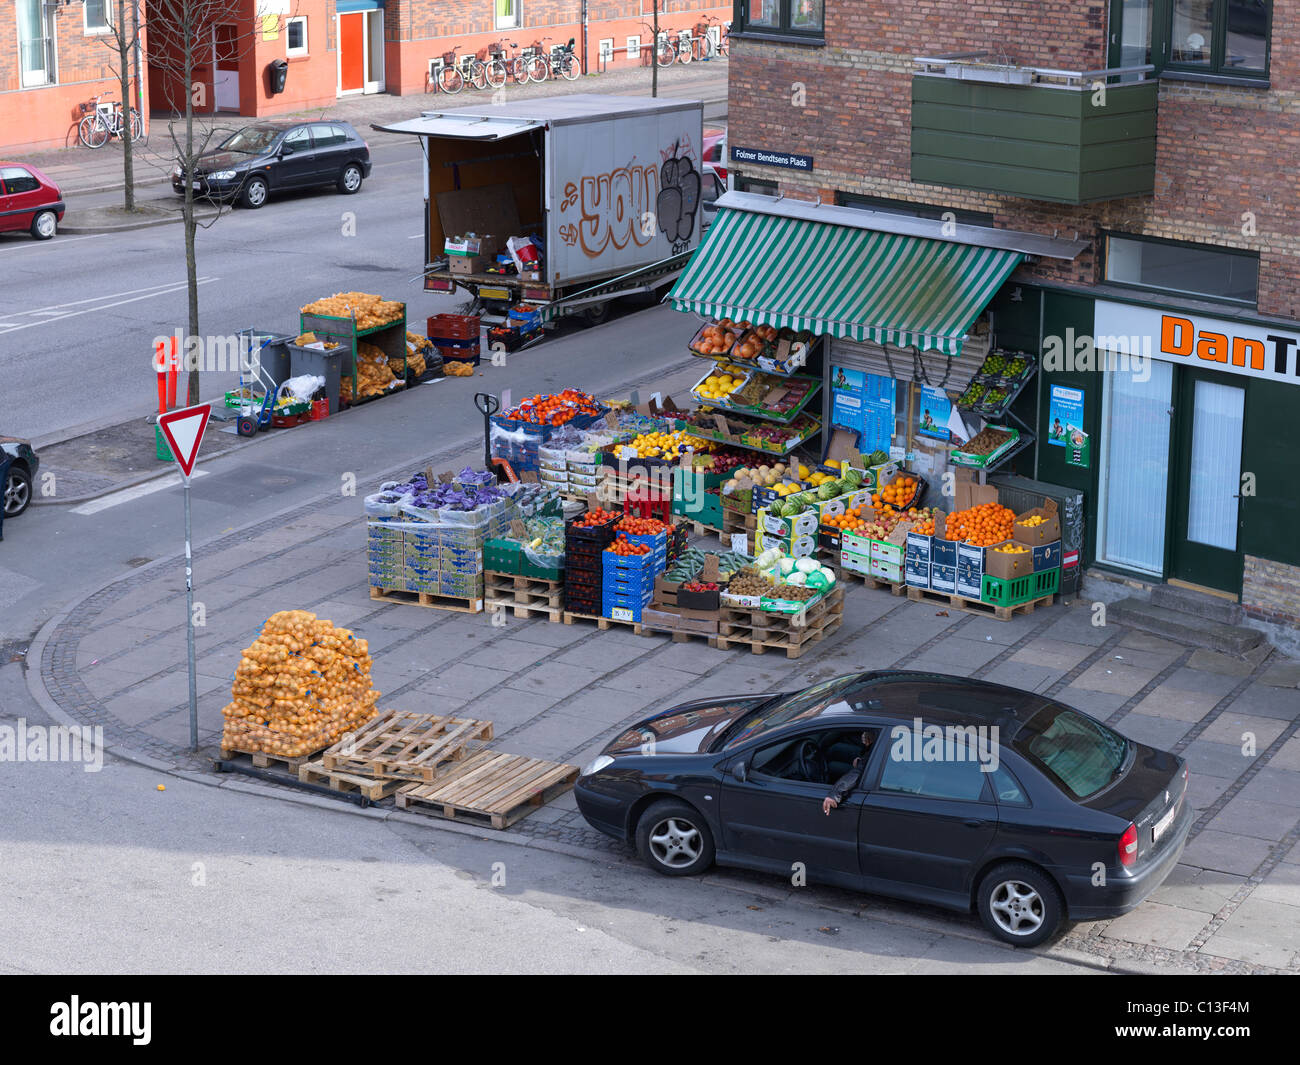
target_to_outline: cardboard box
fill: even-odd
[[[498,239],[488,234],[476,234],[471,236],[461,235],[447,238],[444,243],[444,251],[450,256],[475,256],[486,253],[485,250],[496,249]]]
[[[963,511],[979,505],[1000,502],[996,486],[976,483],[973,474],[967,470],[958,470],[954,486],[953,507],[954,511]]]
[[[932,564],[930,568],[930,588],[935,591],[954,594],[956,590],[956,567],[939,564]]]
[[[1042,572],[1063,565],[1062,546],[1060,540],[1051,543],[1032,547],[1033,568],[1034,572]]]
[[[776,517],[769,512],[766,507],[757,512],[759,523],[765,534],[780,538],[790,538],[798,536],[815,536],[819,525],[817,512],[813,510],[806,510],[791,518]]]
[[[1013,531],[1013,539],[1031,546],[1047,544],[1062,539],[1057,505],[1055,500],[1048,499],[1043,507],[1036,508],[1018,516]],[[1045,520],[1037,526],[1027,527],[1022,524],[1027,518],[1041,517]]]
[[[957,553],[955,569],[955,591],[958,595],[977,600],[981,598],[987,548],[963,543],[957,545]]]
[[[869,556],[855,551],[841,551],[840,564],[844,570],[870,576],[871,570],[871,560]]]
[[[1009,580],[1023,576],[1033,571],[1033,549],[1028,549],[1024,553],[1012,554],[1000,552],[996,548],[1017,543],[1013,539],[987,549],[985,564],[985,574],[1001,580]]]
[[[894,584],[901,583],[903,579],[903,567],[901,562],[891,562],[873,558],[870,564],[870,576]]]
[[[480,274],[484,273],[488,264],[488,257],[481,255],[454,255],[449,257],[450,271],[455,274]]]
[[[906,540],[904,570],[906,583],[910,586],[921,588],[929,588],[931,579],[931,551],[934,537],[927,535],[909,531]]]

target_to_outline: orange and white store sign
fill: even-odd
[[[1223,320],[1182,312],[1097,300],[1094,307],[1094,339],[1098,351],[1124,351],[1186,366],[1291,384],[1300,384],[1300,328],[1276,327]]]

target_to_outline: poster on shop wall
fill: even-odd
[[[950,437],[948,425],[951,414],[952,404],[945,390],[939,387],[921,386],[917,431],[918,435],[947,442]]]
[[[1048,444],[1067,448],[1067,464],[1087,469],[1090,460],[1088,435],[1082,428],[1084,420],[1084,394],[1082,390],[1059,385],[1051,385],[1050,397]]]
[[[895,383],[893,379],[836,366],[831,367],[832,405],[831,416],[833,425],[852,430],[858,434],[858,450],[864,453],[890,448],[895,426]]]

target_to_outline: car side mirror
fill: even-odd
[[[747,781],[747,767],[745,759],[741,758],[736,761],[731,767],[731,772],[734,778],[741,782]]]
[[[283,145],[280,150],[280,156],[282,157],[290,155],[294,153],[294,149],[288,145]]]

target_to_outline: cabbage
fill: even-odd
[[[820,571],[822,575],[826,578],[828,585],[833,585],[836,579],[834,572],[830,568],[822,567]]]
[[[816,571],[821,567],[813,558],[801,558],[794,564],[797,570],[805,575]]]
[[[796,560],[789,558],[782,558],[779,563],[779,572],[783,575],[789,575],[796,571]]]
[[[786,584],[794,586],[803,586],[808,582],[805,574],[801,572],[793,572],[784,578]]]

